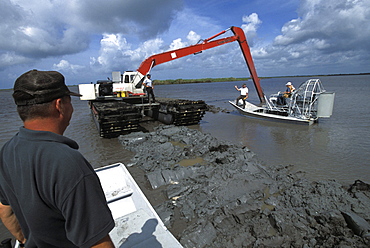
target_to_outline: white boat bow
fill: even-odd
[[[110,233],[111,239],[117,248],[127,248],[131,247],[140,248],[154,247],[171,248],[178,248],[182,247],[178,241],[166,227],[141,190],[125,166],[121,163],[115,164],[100,168],[95,170],[100,180],[107,199],[108,205],[112,212],[115,223],[115,227]]]

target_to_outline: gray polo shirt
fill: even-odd
[[[2,204],[11,206],[18,220],[27,239],[26,247],[65,247],[90,247],[107,235],[114,226],[114,221],[106,202],[105,197],[98,178],[92,167],[77,150],[78,146],[76,142],[66,137],[50,132],[29,130],[21,127],[19,133],[4,145],[0,154],[0,200]]]

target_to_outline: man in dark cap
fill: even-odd
[[[66,85],[63,75],[55,71],[41,71],[33,70],[23,74],[15,81],[13,97],[16,104],[18,113],[24,124],[13,138],[5,144],[1,150],[0,157],[0,217],[3,223],[21,244],[26,247],[45,247],[49,248],[58,247],[114,247],[109,235],[110,230],[114,228],[114,221],[107,205],[105,196],[97,176],[92,167],[78,151],[78,143],[62,135],[69,124],[73,110],[70,96],[81,96],[70,91]]]

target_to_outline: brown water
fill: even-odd
[[[326,90],[336,92],[336,96],[333,116],[329,119],[322,119],[319,123],[312,126],[303,126],[249,118],[238,114],[227,101],[236,99],[238,92],[234,89],[234,85],[241,85],[243,82],[230,82],[176,85],[159,85],[155,87],[155,94],[159,97],[169,97],[196,100],[203,99],[209,104],[228,109],[231,113],[221,113],[215,114],[207,112],[200,124],[190,127],[209,133],[221,139],[244,144],[257,154],[266,165],[275,164],[293,164],[297,170],[303,170],[315,179],[333,179],[345,183],[351,183],[358,178],[370,183],[370,105],[368,100],[370,91],[370,76],[331,76],[320,78]],[[94,167],[98,167],[118,162],[128,162],[132,154],[124,150],[118,139],[104,139],[99,137],[86,102],[73,97],[74,113],[71,123],[65,134],[79,143],[81,152]],[[17,115],[10,91],[0,91],[0,147],[17,132],[21,122]],[[297,77],[295,78],[263,79],[261,83],[267,96],[280,90],[284,90],[286,81],[292,81],[296,87],[307,78]],[[247,85],[250,90],[250,101],[257,103],[258,99],[252,83],[248,80]]]
[[[307,172],[309,176],[315,179],[333,179],[346,184],[353,183],[357,178],[370,183],[370,106],[369,102],[370,84],[370,76],[333,76],[320,78],[328,91],[336,91],[336,96],[333,116],[329,119],[323,119],[319,123],[312,126],[305,126],[281,123],[244,117],[237,113],[228,102],[238,97],[238,92],[234,90],[234,85],[241,85],[243,82],[231,82],[196,84],[160,86],[155,86],[155,94],[159,97],[169,97],[194,100],[204,99],[208,104],[227,109],[231,113],[207,113],[200,124],[190,127],[209,133],[218,138],[245,145],[257,154],[260,160],[267,165],[280,164],[293,164],[297,170],[302,170]],[[64,135],[77,141],[80,146],[80,151],[95,168],[119,162],[128,163],[133,153],[124,150],[118,139],[100,139],[86,102],[73,97],[74,113],[70,126]],[[17,114],[11,95],[12,90],[1,90],[0,95],[0,147],[14,135],[22,124]],[[260,80],[267,96],[278,91],[284,90],[286,81],[292,81],[296,87],[307,78],[281,78]],[[144,175],[137,169],[131,167],[130,171],[139,183],[145,183]],[[247,82],[250,92],[250,101],[257,103],[258,99],[251,82]],[[9,233],[0,224],[0,239],[10,237]],[[156,197],[149,197],[153,205],[162,200]],[[195,161],[183,161],[188,165]],[[148,190],[143,187],[144,193],[149,194]],[[75,86],[73,90],[78,91]]]
[[[293,164],[297,170],[307,171],[308,175],[316,179],[334,179],[343,183],[353,183],[357,178],[370,183],[370,104],[369,100],[370,86],[370,75],[363,76],[332,76],[320,78],[327,91],[336,93],[333,116],[328,119],[320,119],[320,123],[310,126],[282,123],[245,117],[236,112],[228,102],[231,98],[233,100],[238,96],[238,92],[234,89],[234,85],[239,85],[243,82],[233,82],[184,85],[156,86],[156,92],[162,96],[192,99],[202,99],[210,104],[230,110],[230,114],[221,113],[217,114],[207,113],[200,124],[199,129],[212,134],[218,138],[244,144],[257,154],[266,165],[279,164]],[[265,79],[261,80],[261,84],[267,96],[285,89],[284,85],[287,81],[291,81],[297,87],[308,78],[298,77],[294,78],[287,78]],[[252,83],[248,80],[247,85],[250,91],[249,101],[259,103]]]

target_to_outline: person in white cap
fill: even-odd
[[[284,92],[280,94],[279,95],[277,100],[277,104],[280,105],[286,105],[287,103],[286,99],[291,97],[291,95],[295,89],[291,82],[287,82],[286,85],[287,88],[286,88],[285,92]]]
[[[295,89],[295,88],[292,84],[291,82],[287,82],[286,85],[287,87],[285,92],[284,93],[284,97],[286,98],[290,98],[291,96],[291,95]]]

